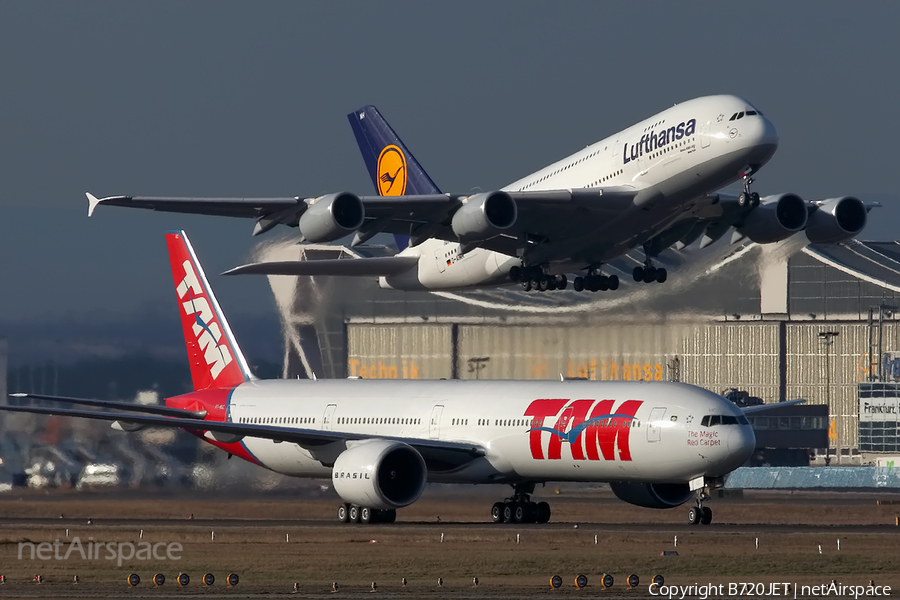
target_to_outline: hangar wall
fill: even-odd
[[[734,386],[770,402],[804,397],[810,404],[829,404],[833,422],[832,445],[842,448],[858,446],[857,383],[867,379],[869,327],[864,323],[758,321],[725,321],[596,325],[533,325],[526,327],[496,323],[463,324],[347,323],[348,375],[369,378],[555,379],[561,376],[605,380],[679,380],[719,392]],[[883,327],[885,349],[895,348],[899,328],[892,321]],[[820,332],[838,332],[831,346],[824,344]]]

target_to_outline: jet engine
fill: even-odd
[[[312,242],[330,242],[345,236],[357,230],[364,223],[365,210],[360,198],[351,193],[344,192],[325,195],[315,200],[299,218],[299,229],[304,238]]]
[[[690,489],[689,484],[649,484],[622,482],[610,483],[613,493],[621,500],[641,507],[662,509],[673,508],[683,504],[692,498],[694,493]]]
[[[427,472],[424,460],[414,448],[401,442],[377,439],[364,441],[347,449],[338,456],[333,468],[332,479],[335,490],[341,498],[347,502],[375,509],[394,509],[408,506],[418,499],[426,486]]]
[[[470,197],[453,215],[451,225],[453,231],[461,242],[474,242],[486,240],[496,236],[513,225],[517,218],[517,209],[515,201],[506,193],[501,191],[477,194]]]
[[[807,204],[797,195],[787,193],[767,197],[762,199],[760,205],[751,211],[746,217],[742,226],[736,228],[739,232],[754,242],[762,244],[781,241],[803,229],[807,225],[808,213]]]
[[[867,222],[867,211],[864,203],[855,197],[847,196],[825,200],[809,217],[809,222],[806,228],[807,237],[811,243],[835,243],[849,239],[858,234],[863,230]]]

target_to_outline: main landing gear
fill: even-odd
[[[704,506],[703,502],[709,499],[709,494],[706,488],[701,488],[698,492],[695,500],[696,506],[690,508],[688,518],[689,523],[693,525],[699,524],[706,525],[710,524],[712,521],[712,511],[708,506]]]
[[[513,495],[502,502],[498,502],[493,505],[491,512],[492,522],[497,523],[548,523],[552,514],[549,504],[545,502],[530,502],[530,495],[534,490],[534,483],[513,485],[514,491]]]
[[[520,282],[524,291],[545,291],[562,290],[566,289],[568,282],[567,278],[564,274],[550,275],[546,274],[541,267],[524,267],[514,266],[510,269],[509,276],[512,281]]]
[[[573,288],[579,292],[586,290],[593,292],[611,290],[616,290],[619,286],[619,279],[617,275],[606,276],[602,275],[599,267],[590,267],[585,277],[576,277],[573,281]]]
[[[365,524],[376,523],[393,523],[396,519],[396,510],[390,509],[374,509],[366,507],[362,507],[355,504],[343,503],[338,507],[337,514],[338,520],[343,523],[361,523]]]
[[[662,267],[657,267],[653,265],[652,259],[655,254],[652,250],[650,244],[644,244],[645,261],[643,266],[638,266],[633,269],[633,278],[635,282],[651,283],[655,282],[664,284],[667,279],[667,270]]]
[[[651,283],[655,282],[664,283],[667,279],[667,270],[662,267],[656,267],[649,261],[643,266],[638,266],[633,269],[633,278],[636,282]]]

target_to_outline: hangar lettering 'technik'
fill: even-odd
[[[900,380],[900,331],[896,319],[900,297],[900,243],[850,241],[841,245],[813,246],[802,238],[764,247],[753,244],[715,246],[702,251],[667,251],[658,261],[671,272],[667,284],[629,285],[631,268],[642,261],[642,255],[630,256],[606,267],[624,282],[615,292],[524,292],[514,287],[479,292],[419,293],[384,291],[365,279],[269,277],[285,325],[285,377],[303,376],[309,367],[327,377],[553,379],[561,376],[629,380],[681,380],[719,392],[738,387],[768,402],[805,397],[810,404],[829,404],[831,446],[844,452],[861,447],[859,383]],[[257,252],[260,260],[291,260],[339,255],[351,259],[353,251],[343,248],[286,244],[262,245]],[[864,431],[863,450],[900,451],[895,424],[890,424],[886,446],[873,447]]]

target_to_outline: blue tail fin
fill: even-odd
[[[379,196],[440,194],[441,192],[397,135],[375,107],[370,105],[348,114],[348,118],[367,168]],[[400,251],[408,246],[409,240],[407,236],[394,235]]]

